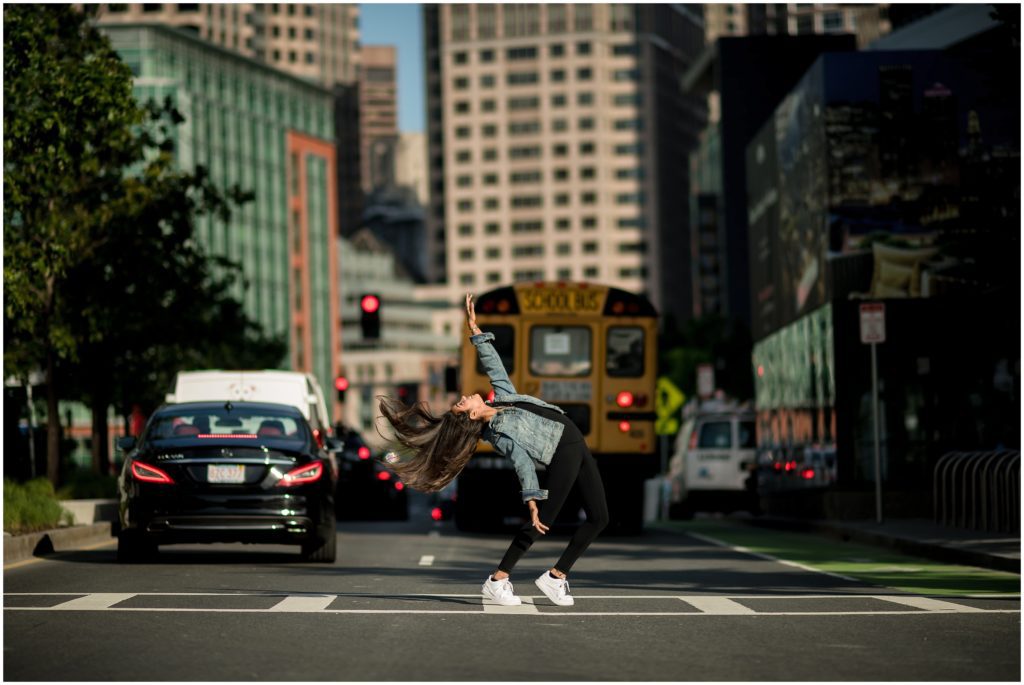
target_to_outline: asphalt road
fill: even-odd
[[[508,544],[507,536],[460,534],[449,523],[433,524],[416,508],[412,522],[339,523],[339,560],[333,565],[303,563],[289,547],[226,545],[165,547],[153,564],[117,565],[112,543],[7,568],[4,573],[4,680],[125,680],[186,681],[275,680],[490,681],[923,680],[1020,681],[1020,597],[924,596],[832,575],[718,544],[711,537],[672,530],[649,531],[640,537],[601,537],[571,576],[575,607],[555,607],[531,582],[560,552],[565,536],[541,539],[512,577],[525,604],[515,610],[485,605],[478,587]]]

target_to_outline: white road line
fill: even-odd
[[[905,596],[886,595],[882,596],[877,596],[878,599],[927,611],[949,611],[959,613],[974,613],[985,612],[986,610],[978,608],[920,596]]]
[[[757,612],[731,599],[723,597],[681,596],[677,598],[693,606],[701,612],[719,615],[734,615],[753,614]]]
[[[419,561],[419,566],[432,566],[435,558],[433,555],[422,555]]]
[[[534,603],[534,598],[526,597],[522,597],[522,605],[512,606],[506,606],[495,604],[492,600],[486,599],[483,600],[483,609],[484,613],[493,614],[541,614]]]
[[[327,595],[323,596],[290,596],[286,597],[269,609],[269,611],[280,612],[320,612],[326,609],[336,599],[336,595]]]
[[[735,545],[704,535],[687,531],[685,534],[715,545],[730,549],[753,556],[810,572],[819,573],[840,579],[848,582],[863,583],[863,581],[839,574],[826,571],[805,565],[799,563],[781,559],[767,554],[759,553],[742,546]]]
[[[49,608],[53,610],[98,610],[109,609],[118,603],[136,596],[134,593],[94,593],[88,595],[67,601]]]

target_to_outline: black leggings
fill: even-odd
[[[574,533],[568,545],[554,567],[567,575],[577,560],[609,522],[609,515],[603,485],[595,459],[583,440],[559,445],[547,469],[549,498],[538,502],[539,518],[542,523],[551,526],[566,500],[574,483],[578,483],[587,519]],[[508,574],[540,535],[529,520],[516,535],[497,569]]]

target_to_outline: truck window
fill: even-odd
[[[756,434],[755,423],[752,421],[741,421],[738,425],[738,440],[740,448],[749,449],[756,448]]]
[[[730,448],[732,445],[731,432],[731,421],[714,421],[705,423],[701,426],[698,444],[698,448]]]
[[[641,377],[644,372],[644,332],[642,328],[636,327],[609,327],[607,335],[606,369],[608,375],[612,377]]]
[[[531,330],[529,361],[529,369],[532,374],[540,376],[588,376],[592,370],[591,354],[591,329],[583,326],[534,326]]]

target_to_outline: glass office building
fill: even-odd
[[[325,389],[331,388],[338,370],[340,347],[338,291],[336,147],[332,95],[329,90],[212,44],[183,31],[157,25],[125,24],[99,26],[133,72],[135,93],[141,101],[170,99],[185,118],[176,133],[176,151],[181,168],[191,170],[200,165],[208,168],[213,182],[221,189],[237,186],[254,194],[254,200],[237,209],[227,223],[207,216],[197,222],[197,235],[211,255],[223,256],[241,264],[247,289],[238,284],[235,296],[244,303],[246,313],[273,335],[286,336],[289,351],[282,367],[313,373]]]

